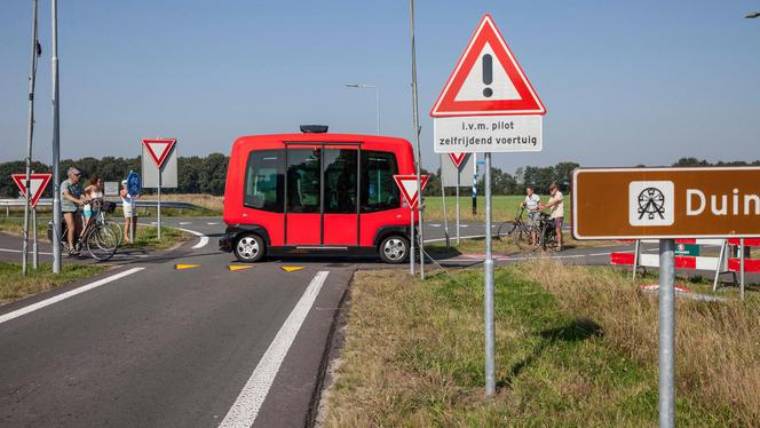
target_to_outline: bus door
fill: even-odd
[[[359,230],[360,226],[359,211],[359,145],[338,145],[326,144],[323,149],[323,245],[327,247],[344,246],[359,246]]]
[[[285,195],[286,203],[285,226],[285,244],[291,246],[321,246],[321,240],[321,147],[312,145],[308,146],[288,145],[286,152],[286,162]]]

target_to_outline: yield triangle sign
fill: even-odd
[[[419,195],[417,183],[417,175],[410,174],[408,175],[394,175],[393,177],[410,209],[414,209],[417,204]],[[420,184],[423,190],[424,190],[430,176],[426,175],[420,175]]]
[[[449,153],[449,156],[451,160],[457,169],[460,169],[462,164],[463,164],[467,156],[467,153]]]
[[[432,109],[430,115],[434,117],[492,115],[544,115],[546,110],[533,87],[503,38],[490,15],[486,14],[481,20],[467,47],[458,62]]]
[[[51,179],[52,174],[48,173],[35,173],[30,175],[30,198],[31,206],[35,208]],[[26,188],[25,183],[26,177],[26,173],[11,174],[11,176],[24,197],[26,197]]]
[[[170,138],[164,139],[145,139],[142,141],[155,164],[160,169],[168,157],[176,143],[176,139]]]

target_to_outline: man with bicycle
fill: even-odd
[[[75,245],[75,238],[79,236],[82,224],[79,213],[79,207],[87,204],[87,199],[82,197],[82,189],[80,185],[81,171],[74,167],[70,167],[67,172],[68,178],[62,182],[60,186],[61,196],[61,209],[67,229],[67,233],[68,251],[70,256],[77,255],[79,251]]]
[[[530,243],[534,245],[538,243],[538,233],[539,215],[540,211],[539,207],[540,201],[540,197],[534,193],[534,188],[531,184],[526,187],[526,197],[520,206],[528,210],[528,225],[530,228]]]
[[[563,195],[559,190],[556,182],[552,182],[549,188],[550,198],[547,204],[540,204],[539,206],[541,210],[550,209],[550,215],[549,217],[553,224],[556,236],[557,246],[557,251],[562,251],[563,247],[562,233],[562,229],[564,217],[564,212]]]

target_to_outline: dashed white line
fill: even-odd
[[[13,253],[22,253],[22,250],[12,249],[0,248],[0,252]],[[38,254],[43,255],[52,255],[52,253],[48,252],[38,252]]]
[[[88,284],[35,303],[5,314],[0,316],[0,324],[22,316],[64,300],[77,295],[133,274],[144,269],[143,267],[135,267]]]
[[[330,271],[320,271],[314,277],[264,354],[232,406],[221,423],[219,427],[252,427],[277,373],[287,353],[319,293]]]
[[[220,223],[217,222],[207,222],[207,225],[216,225]]]
[[[179,225],[188,225],[193,223],[189,221],[185,221],[183,222],[179,222]]]

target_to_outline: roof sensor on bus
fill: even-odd
[[[328,129],[328,125],[300,125],[300,129],[302,133],[327,133]]]

